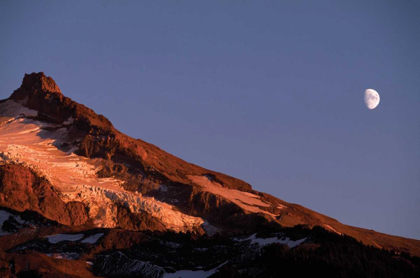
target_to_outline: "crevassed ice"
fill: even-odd
[[[64,149],[57,148],[68,137],[67,128],[30,119],[19,116],[25,113],[32,115],[37,115],[33,110],[29,110],[12,101],[7,101],[0,104],[0,115],[3,119],[0,123],[0,163],[19,163],[32,169],[42,176],[46,177],[59,193],[59,195],[64,202],[77,201],[82,202],[88,206],[90,215],[97,227],[115,227],[117,223],[117,205],[124,206],[134,213],[140,213],[147,212],[161,221],[166,228],[177,231],[183,231],[194,230],[204,223],[203,219],[190,216],[174,210],[171,205],[158,201],[151,197],[146,197],[139,193],[125,191],[121,185],[123,181],[113,178],[99,178],[96,174],[101,168],[101,159],[90,159],[75,155],[72,148]],[[45,130],[44,127],[56,127],[54,131]]]

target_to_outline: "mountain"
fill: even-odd
[[[180,277],[208,277],[257,277],[264,274],[275,275],[276,271],[267,261],[274,256],[284,261],[304,257],[312,253],[314,259],[326,258],[333,246],[340,246],[349,250],[360,249],[381,269],[389,268],[385,273],[403,269],[407,275],[418,275],[420,264],[415,256],[420,256],[420,241],[393,236],[342,224],[336,220],[296,204],[289,203],[268,194],[253,190],[251,185],[239,179],[194,165],[172,155],[147,142],[132,138],[118,131],[107,118],[65,96],[53,79],[40,72],[25,75],[21,86],[7,99],[0,101],[0,262],[0,271],[4,276],[25,275],[80,277],[101,276]],[[337,268],[338,262],[327,262],[323,270]]]

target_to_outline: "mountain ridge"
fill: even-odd
[[[345,225],[334,219],[298,205],[286,202],[266,193],[253,190],[251,185],[239,179],[189,163],[168,153],[156,146],[139,139],[135,139],[118,131],[107,118],[63,95],[60,89],[53,79],[42,72],[25,75],[21,87],[14,91],[10,98],[0,104],[0,115],[7,116],[8,110],[21,111],[12,101],[32,111],[19,120],[20,115],[8,115],[9,127],[15,124],[21,133],[30,124],[40,133],[30,140],[44,139],[36,143],[44,144],[46,139],[54,141],[50,146],[60,159],[72,159],[76,157],[90,167],[96,166],[96,172],[88,174],[92,181],[88,188],[80,188],[73,184],[70,191],[64,184],[68,183],[57,173],[50,173],[47,166],[37,165],[30,161],[23,161],[28,165],[35,165],[47,174],[43,194],[51,197],[50,199],[33,195],[33,207],[19,207],[18,212],[27,209],[36,211],[50,219],[66,225],[86,225],[93,228],[99,223],[112,224],[127,230],[139,231],[148,229],[160,231],[174,229],[212,235],[216,233],[229,234],[246,231],[251,232],[264,227],[292,227],[296,225],[305,225],[309,228],[320,226],[334,233],[348,235],[368,245],[420,255],[420,241],[401,237],[388,235],[361,228]],[[25,165],[9,165],[16,162],[18,151],[13,152],[8,144],[3,144],[3,160],[9,162],[0,168],[2,187],[0,193],[0,205],[13,209],[18,207],[5,196],[6,185],[10,184],[27,192],[40,185],[14,181],[12,175],[8,175],[11,166],[17,172],[24,171]],[[54,206],[65,211],[78,211],[77,216],[49,215],[42,206]],[[100,204],[96,208],[86,200],[99,200],[107,197],[108,205]],[[164,219],[167,214],[173,215],[174,219],[180,219],[180,224],[171,223]],[[114,208],[102,214],[91,212],[96,209],[100,210],[108,206]],[[74,190],[84,194],[87,199],[73,195]],[[104,180],[107,187],[102,188],[94,185]],[[35,159],[42,160],[46,150],[42,150],[44,153]],[[52,192],[47,191],[48,187],[55,188]],[[30,149],[32,144],[22,145]],[[68,209],[69,204],[76,207]],[[32,175],[38,175],[33,169]],[[21,193],[16,196],[26,195]],[[63,220],[67,216],[69,220]]]

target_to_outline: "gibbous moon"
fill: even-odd
[[[365,92],[364,96],[364,100],[366,105],[368,109],[375,109],[378,105],[380,101],[380,98],[379,93],[372,89],[367,89]]]

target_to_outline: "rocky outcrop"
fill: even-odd
[[[62,123],[71,118],[73,119],[79,130],[87,134],[93,127],[104,130],[111,130],[113,127],[110,121],[101,115],[97,115],[93,110],[75,102],[62,94],[58,86],[52,78],[47,76],[42,72],[37,73],[25,74],[22,84],[18,89],[13,92],[9,99],[13,100],[23,105],[28,108],[38,111],[38,117],[57,123]]]
[[[122,206],[121,205],[118,209],[117,217],[118,221],[118,226],[126,230],[137,231],[151,230],[154,231],[166,231],[164,224],[159,221],[155,218],[145,212],[136,214],[134,214],[128,209]]]
[[[65,203],[62,201],[49,182],[44,179],[40,178],[29,169],[19,165],[4,165],[0,167],[0,206],[6,207],[21,212],[28,210],[38,212],[49,219],[65,225],[76,226],[87,224],[88,219],[88,213],[85,207],[82,203],[76,202]]]

